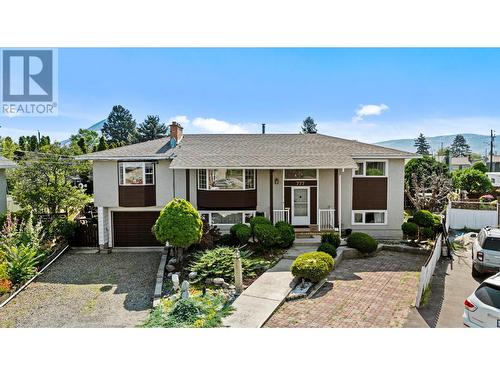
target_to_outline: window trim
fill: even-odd
[[[358,170],[353,168],[352,173],[352,177],[355,178],[387,178],[388,176],[388,168],[389,166],[388,159],[366,159],[362,160],[355,160],[355,163],[362,163],[363,165],[363,174],[357,175],[356,172]],[[383,162],[385,165],[384,171],[384,175],[376,176],[374,176],[366,175],[367,168],[366,167],[366,163],[369,162]]]
[[[368,226],[376,226],[387,225],[387,222],[388,210],[352,210],[351,219],[351,225]],[[384,213],[384,222],[382,223],[367,223],[365,222],[366,218],[366,213]],[[361,223],[355,222],[355,214],[358,213],[362,213],[363,217],[363,222]]]
[[[224,228],[225,227],[230,227],[236,224],[231,223],[215,224],[213,222],[212,215],[215,214],[241,214],[242,219],[241,223],[246,225],[250,225],[251,224],[245,222],[245,215],[250,214],[254,216],[255,217],[257,211],[253,210],[238,210],[234,211],[212,210],[214,211],[206,210],[202,210],[200,211],[199,212],[200,216],[203,215],[208,215],[209,220],[209,224],[210,226],[214,225],[215,226]]]
[[[156,170],[155,163],[150,161],[124,161],[118,163],[118,169],[119,186],[150,186],[155,185],[156,179],[155,174]],[[125,184],[125,167],[133,165],[140,165],[142,169],[143,184]],[[153,179],[153,183],[146,183],[146,164],[151,164],[153,169],[152,175]]]
[[[197,177],[197,189],[205,191],[247,191],[256,190],[257,181],[257,174],[255,169],[249,168],[224,168],[205,168],[197,169],[196,173]],[[208,171],[216,169],[227,169],[242,170],[243,184],[243,189],[210,189],[208,182]],[[246,188],[246,170],[254,170],[254,188]],[[206,175],[206,179],[205,188],[200,188],[199,170],[204,170]]]
[[[319,170],[314,168],[292,168],[290,169],[283,169],[283,177],[284,181],[317,181],[318,179],[319,174]],[[286,176],[286,172],[291,170],[314,170],[316,173],[316,177],[314,178],[287,178]]]

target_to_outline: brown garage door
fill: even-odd
[[[162,246],[162,244],[157,241],[151,230],[159,214],[159,211],[146,211],[142,212],[113,212],[113,232],[114,246],[119,247],[157,246]]]

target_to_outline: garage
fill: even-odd
[[[112,217],[113,223],[113,247],[139,247],[162,246],[161,242],[158,242],[152,232],[152,228],[156,221],[159,215],[159,211],[121,212],[118,211],[114,212]]]

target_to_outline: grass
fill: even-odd
[[[431,284],[429,284],[425,289],[421,298],[420,304],[420,308],[421,307],[425,305],[429,302],[431,295]]]

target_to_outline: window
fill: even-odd
[[[476,297],[482,302],[489,306],[499,309],[500,307],[500,288],[496,286],[487,284],[482,284],[475,292]]]
[[[352,216],[352,224],[375,225],[381,225],[386,224],[386,215],[387,217],[386,211],[361,211],[353,211]]]
[[[255,189],[255,170],[233,169],[200,169],[198,172],[198,189],[207,190],[251,190]]]
[[[242,223],[242,216],[241,212],[239,213],[219,213],[215,212],[217,213],[212,213],[212,224],[215,225],[226,224],[230,224],[232,225]]]
[[[215,225],[224,228],[228,229],[235,224],[243,223],[245,224],[249,224],[251,218],[255,216],[255,211],[204,211],[199,213],[203,220],[207,221],[211,225]]]
[[[312,179],[312,180],[316,179],[316,169],[289,169],[285,170],[285,179],[289,179],[293,180],[300,179]]]
[[[148,162],[123,162],[119,164],[119,185],[150,185],[154,184],[154,163]]]
[[[362,162],[356,162],[357,166],[357,170],[353,170],[353,176],[360,177],[387,177],[386,170],[387,161],[364,161]]]

